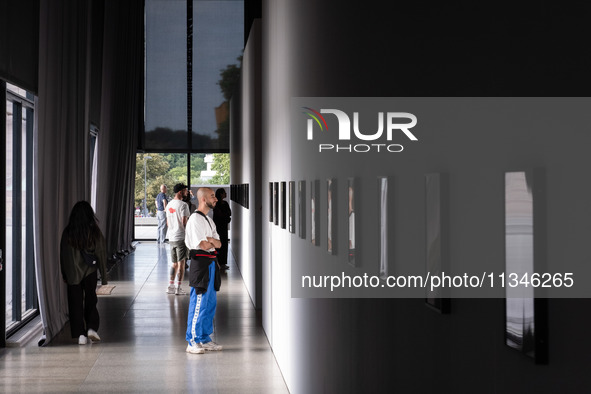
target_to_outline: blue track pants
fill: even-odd
[[[190,301],[186,336],[186,340],[193,346],[197,343],[206,343],[211,341],[210,334],[213,334],[213,320],[215,313],[217,302],[217,295],[214,289],[215,269],[215,259],[209,264],[209,284],[206,292],[202,294],[197,294],[195,288],[191,287],[190,294]]]

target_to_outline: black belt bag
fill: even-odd
[[[198,249],[190,249],[189,252],[189,258],[192,259],[199,257],[202,257],[212,259],[216,259],[217,257],[217,252],[210,252]]]
[[[214,290],[219,291],[221,284],[221,277],[217,257],[215,253],[192,249],[188,252],[191,260],[189,275],[189,280],[190,286],[195,288],[198,295],[206,292],[208,288],[210,278],[209,273],[209,267],[212,262],[212,260],[215,261],[215,267]]]

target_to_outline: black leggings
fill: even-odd
[[[97,302],[96,288],[97,284],[97,273],[96,271],[86,276],[78,285],[67,285],[69,314],[71,333],[72,338],[77,338],[81,335],[87,335],[87,330],[92,329],[98,331],[100,321],[98,311],[96,306]]]

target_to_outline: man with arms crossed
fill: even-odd
[[[188,344],[186,352],[194,354],[202,354],[206,351],[213,351],[222,350],[222,346],[212,341],[210,336],[213,332],[213,320],[215,313],[217,301],[216,291],[220,289],[221,281],[219,274],[219,268],[214,250],[221,247],[220,238],[216,230],[215,224],[206,214],[215,207],[217,200],[212,189],[203,187],[197,191],[198,208],[189,218],[187,225],[185,242],[191,259],[190,270],[190,303],[188,317],[186,337]]]
[[[185,229],[189,216],[189,209],[186,203],[182,200],[187,194],[187,186],[181,183],[175,185],[173,190],[175,194],[174,198],[166,207],[166,220],[168,228],[168,235],[171,253],[172,266],[170,272],[170,278],[169,285],[167,289],[168,294],[184,295],[186,293],[182,290],[181,285],[185,270],[185,262],[187,258],[187,250],[185,244]],[[176,279],[176,287],[175,284],[175,277]]]

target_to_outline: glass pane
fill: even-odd
[[[91,186],[91,204],[94,210],[96,210],[96,201],[98,166],[98,146],[97,142],[98,136],[96,133],[91,133],[90,136],[89,146],[90,152],[90,166],[91,174],[90,172]]]
[[[200,185],[230,185],[230,154],[224,153],[216,153],[212,154],[191,154],[191,184],[194,188]]]
[[[138,153],[136,157],[135,213],[135,239],[143,239],[156,240],[157,236],[158,221],[156,203],[156,197],[160,192],[162,184],[166,186],[166,193],[168,200],[173,199],[173,188],[176,183],[182,183],[187,184],[187,154]]]
[[[192,109],[193,131],[192,145],[194,149],[213,149],[221,151],[229,151],[228,126],[229,107],[228,103],[240,74],[241,57],[244,44],[244,6],[243,1],[211,1],[193,0],[193,88]]]
[[[6,103],[7,114],[6,123],[6,195],[6,249],[5,258],[6,280],[6,309],[5,324],[9,335],[16,330],[26,321],[27,317],[36,313],[38,304],[36,289],[34,260],[33,207],[34,201],[30,194],[34,188],[33,171],[33,151],[34,109],[26,98],[35,98],[31,94],[12,85],[9,90],[24,98],[10,98]]]
[[[13,274],[12,269],[13,252],[12,247],[12,210],[13,172],[13,136],[12,132],[13,128],[13,115],[14,107],[12,101],[7,101],[6,104],[6,180],[6,216],[6,245],[4,270],[6,270],[5,276],[6,280],[6,314],[5,318],[7,327],[12,321],[12,287],[13,289],[12,278]]]
[[[23,307],[23,311],[30,311],[36,309],[38,304],[37,297],[35,273],[35,269],[33,208],[34,202],[32,194],[34,188],[33,171],[33,140],[34,112],[32,108],[28,108],[23,111],[23,150],[22,148],[23,160],[22,203],[23,208],[22,213],[23,226],[22,233],[22,262],[23,266],[22,281],[23,296],[24,302]]]
[[[22,97],[28,97],[27,95],[27,91],[24,89],[18,87],[18,86],[8,83],[6,83],[7,92],[8,91],[9,91],[13,93]]]
[[[20,295],[21,309],[23,312],[27,310],[26,304],[27,276],[27,262],[29,258],[29,254],[27,250],[27,209],[27,154],[26,148],[27,136],[27,112],[24,108],[22,112],[21,141],[21,175],[20,187],[21,209],[20,215],[21,217],[20,236],[21,241],[20,245],[21,253],[21,297]]]
[[[187,52],[186,13],[187,5],[186,0],[146,0],[145,4],[146,14],[146,58],[145,107],[145,148],[150,149],[186,149],[188,141],[187,128]]]
[[[203,184],[202,176],[202,172],[207,170],[208,165],[205,161],[206,154],[202,153],[197,154],[190,154],[191,160],[191,186],[197,186]]]

